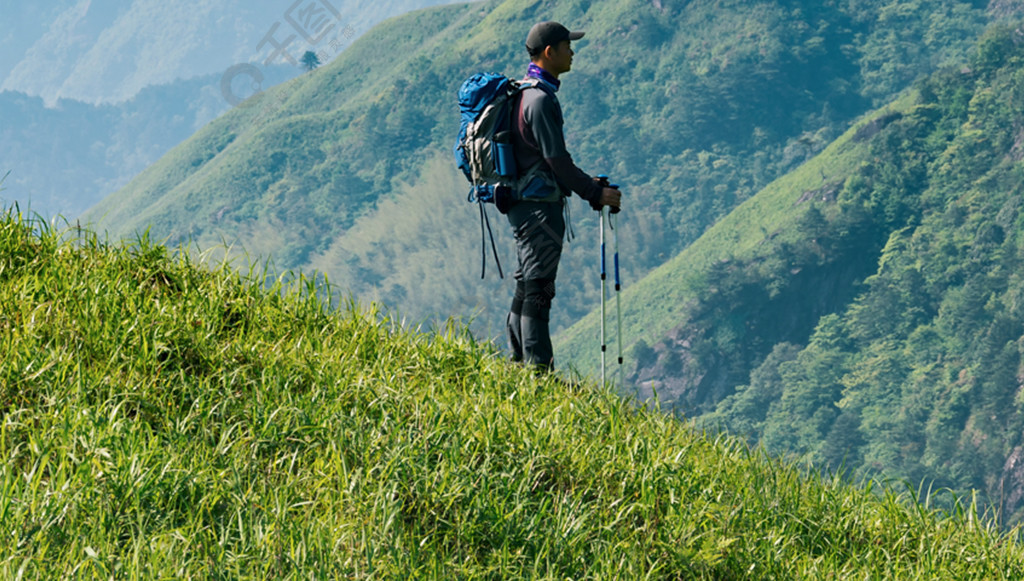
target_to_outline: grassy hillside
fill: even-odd
[[[329,65],[247,103],[218,120],[85,216],[120,237],[151,227],[152,236],[174,242],[191,239],[206,249],[227,239],[259,256],[273,255],[277,267],[320,271],[361,298],[380,297],[415,320],[477,315],[479,333],[501,318],[510,294],[506,283],[474,281],[480,261],[475,209],[463,202],[465,189],[449,158],[458,120],[454,94],[461,81],[476,71],[495,70],[519,76],[526,67],[523,40],[533,22],[553,18],[587,31],[560,96],[566,110],[569,146],[581,166],[592,173],[608,173],[625,186],[630,209],[622,240],[626,281],[633,281],[674,256],[730,210],[828,144],[876,102],[885,102],[919,75],[963,56],[990,17],[982,3],[929,0],[834,2],[747,0],[544,2],[495,0],[417,12],[385,23],[368,32]],[[595,216],[576,200],[578,242],[568,248],[553,326],[564,329],[598,303],[594,259]],[[445,257],[445,268],[426,268],[405,258],[410,243]],[[430,200],[432,216],[419,220],[409,207],[415,197]],[[506,237],[503,247],[506,262],[513,256]],[[394,221],[403,222],[402,236],[394,236]]]
[[[626,374],[644,395],[655,392],[691,416],[708,414],[705,419],[764,444],[770,451],[798,453],[821,465],[842,466],[864,477],[881,475],[961,490],[979,490],[1010,524],[1024,515],[1024,492],[1020,484],[1021,437],[1024,317],[1020,311],[1022,238],[1021,203],[1024,45],[1017,25],[992,27],[965,66],[947,69],[918,84],[915,93],[867,119],[814,160],[743,205],[680,256],[624,295],[635,364]],[[588,320],[565,335],[592,360],[596,321]]]
[[[924,495],[856,487],[811,475],[724,437],[710,439],[659,411],[639,410],[613,394],[585,385],[568,386],[504,363],[494,352],[454,326],[437,333],[408,332],[388,319],[350,306],[336,310],[319,300],[312,284],[270,288],[223,265],[212,270],[147,241],[110,246],[79,230],[59,231],[7,211],[0,220],[0,451],[0,577],[34,579],[73,578],[381,578],[901,579],[1017,579],[1024,575],[1024,551],[1014,535],[997,534],[964,505],[947,518],[912,500],[931,501]]]

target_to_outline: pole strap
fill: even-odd
[[[485,278],[486,260],[486,238],[484,234],[484,229],[486,225],[486,231],[489,236],[493,254],[499,272],[499,276],[502,280],[504,277],[503,272],[497,252],[494,238],[488,215],[484,207],[484,202],[478,202],[481,214],[482,253],[482,271],[481,278]]]

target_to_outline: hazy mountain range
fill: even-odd
[[[380,19],[439,2],[431,0],[373,2],[330,0],[221,0],[199,3],[167,2],[152,0],[58,0],[42,3],[5,2],[0,12],[4,24],[0,39],[0,174],[10,173],[0,200],[49,216],[60,214],[71,219],[123,185],[174,146],[245,97],[300,74],[298,62],[305,50],[313,50],[327,63]]]
[[[57,0],[45,3],[12,3],[4,7],[6,28],[0,40],[3,49],[0,61],[0,90],[17,91],[40,97],[51,107],[60,98],[96,103],[116,103],[128,100],[144,88],[190,78],[222,73],[233,64],[263,61],[277,51],[275,43],[296,59],[306,50],[330,49],[330,41],[339,38],[346,44],[381,19],[439,2],[435,0],[371,2],[364,0],[220,0],[199,3],[153,0]],[[278,64],[287,60],[283,53],[272,60]]]

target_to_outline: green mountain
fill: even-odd
[[[708,410],[748,376],[751,363],[720,347],[726,344],[745,349],[748,358],[763,357],[780,338],[808,337],[820,316],[836,311],[852,299],[854,281],[865,278],[878,259],[855,244],[872,246],[861,230],[842,232],[842,241],[820,240],[818,232],[806,233],[823,220],[821,202],[834,202],[848,175],[870,161],[869,137],[902,115],[911,101],[909,97],[866,116],[820,154],[779,179],[728,214],[674,258],[622,292],[623,342],[629,365],[623,369],[609,365],[617,373],[629,371],[622,384],[635,387],[643,400],[657,393],[660,401],[690,414]],[[595,311],[561,334],[559,348],[584,371],[599,369],[600,313]],[[835,246],[835,256],[802,247],[810,238]],[[749,280],[740,276],[750,270]],[[820,289],[812,295],[807,290]]]
[[[988,31],[965,66],[946,69],[919,83],[911,94],[865,118],[821,154],[742,205],[672,261],[629,290],[622,299],[632,307],[625,320],[636,364],[624,373],[644,396],[654,393],[683,412],[762,443],[770,452],[799,454],[822,466],[841,467],[856,476],[902,479],[960,491],[978,490],[1010,525],[1024,515],[1024,489],[1021,484],[1024,354],[1024,285],[1020,276],[1024,227],[1020,213],[1024,165],[1024,45],[1018,25],[998,25]],[[589,353],[597,323],[593,316],[565,334],[568,349]]]
[[[305,50],[317,51],[325,62],[341,52],[361,33],[385,17],[436,4],[438,0],[309,0],[303,3],[278,0],[210,0],[200,4],[149,0],[53,0],[43,3],[5,3],[0,10],[5,25],[0,35],[0,175],[11,172],[2,202],[48,216],[76,217],[125,184],[204,125],[232,107],[233,101],[301,74],[299,59]],[[271,58],[275,49],[267,38],[286,45],[286,50]],[[323,20],[303,18],[318,11]],[[307,35],[312,27],[326,32]]]
[[[455,91],[463,79],[483,69],[519,74],[526,68],[522,41],[533,22],[553,18],[587,31],[561,95],[567,115],[568,139],[580,165],[593,173],[608,173],[627,188],[629,219],[622,229],[624,280],[636,281],[695,241],[710,225],[772,181],[814,155],[875,104],[883,104],[915,78],[946,62],[960,62],[990,17],[983,2],[861,0],[824,3],[807,1],[719,1],[535,2],[496,0],[416,12],[378,25],[327,66],[250,100],[217,120],[85,215],[85,219],[119,237],[143,230],[172,244],[191,241],[206,249],[225,242],[262,259],[272,255],[276,269],[318,270],[359,298],[383,300],[415,322],[452,316],[471,319],[479,335],[494,335],[509,297],[507,283],[478,280],[480,249],[476,209],[461,201],[466,186],[449,159],[457,124]],[[553,327],[564,329],[597,306],[596,216],[576,201],[575,230],[579,236],[565,255]],[[497,219],[507,268],[511,255],[508,233]]]
[[[145,240],[111,247],[77,228],[59,231],[6,210],[0,218],[0,439],[0,577],[15,579],[112,578],[279,579],[521,579],[609,578],[650,579],[1018,579],[1024,576],[1024,551],[1016,533],[1000,535],[965,504],[946,516],[927,506],[935,498],[810,475],[726,437],[709,437],[659,411],[639,409],[604,389],[536,378],[455,326],[437,335],[410,332],[394,321],[355,307],[337,308],[322,301],[313,281],[286,288],[241,275],[225,264],[211,269]]]

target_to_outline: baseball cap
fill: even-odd
[[[584,36],[584,32],[571,32],[565,27],[559,23],[551,21],[546,21],[535,24],[529,32],[526,41],[526,49],[531,52],[559,44],[562,40],[569,40],[573,41],[578,40]]]

